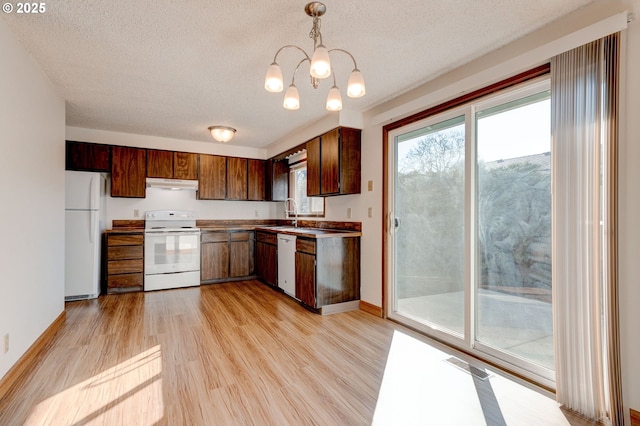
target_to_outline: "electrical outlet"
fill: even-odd
[[[140,214],[139,209],[134,209],[133,212],[134,217],[137,217],[135,218],[139,217]]]
[[[368,210],[368,217],[371,218],[373,217],[373,211],[372,207],[369,207]]]
[[[257,219],[259,216],[259,211],[256,209],[254,212],[254,215]]]
[[[368,191],[373,191],[373,180],[368,180]]]
[[[5,334],[4,337],[3,342],[4,340],[3,349],[3,354],[6,354],[9,350],[9,333]]]
[[[347,208],[347,218],[352,218],[352,210],[349,206],[349,208]]]

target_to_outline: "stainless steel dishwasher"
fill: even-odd
[[[284,234],[278,234],[277,244],[278,256],[278,287],[284,291],[287,294],[293,297],[296,297],[295,290],[295,263],[296,241],[296,236]]]

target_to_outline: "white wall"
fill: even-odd
[[[64,139],[65,105],[44,73],[26,52],[4,21],[0,19],[0,191],[2,202],[0,209],[0,309],[0,378],[4,375],[46,329],[64,311]],[[10,334],[10,350],[3,355],[3,335]]]

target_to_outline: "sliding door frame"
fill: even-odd
[[[468,189],[474,187],[476,163],[475,140],[470,141],[469,135],[474,135],[475,117],[475,109],[466,107],[465,104],[549,74],[550,70],[549,63],[540,66],[483,88],[427,109],[418,113],[389,124],[383,127],[383,211],[385,212],[383,224],[382,295],[382,306],[384,317],[389,319],[393,294],[390,290],[393,278],[390,268],[392,254],[389,247],[391,235],[394,231],[394,220],[392,208],[393,196],[390,180],[393,170],[389,150],[395,148],[394,134],[397,129],[408,127],[415,123],[447,116],[455,110],[457,115],[471,114],[465,125],[465,156],[466,170],[464,179],[465,187],[465,202],[467,206],[464,213],[465,228],[464,239],[465,246],[464,253],[465,265],[464,269],[465,289],[475,280],[470,274],[475,274],[474,246],[476,242],[475,231],[475,192]],[[474,327],[475,317],[474,306],[475,288],[465,292],[464,301],[465,316],[472,315],[464,323],[464,337],[458,338],[452,334],[436,330],[429,336],[477,357],[480,353],[484,360],[520,377],[524,377],[549,390],[553,390],[555,386],[554,380],[547,375],[534,371],[535,378],[530,378],[531,372],[520,368],[485,351],[474,350]]]

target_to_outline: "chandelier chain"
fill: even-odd
[[[321,25],[321,21],[319,17],[315,16],[313,18],[313,25],[311,30],[309,34],[309,36],[314,42],[314,49],[320,44],[322,44],[322,36],[320,30]],[[320,43],[318,43],[318,38],[320,41]]]

